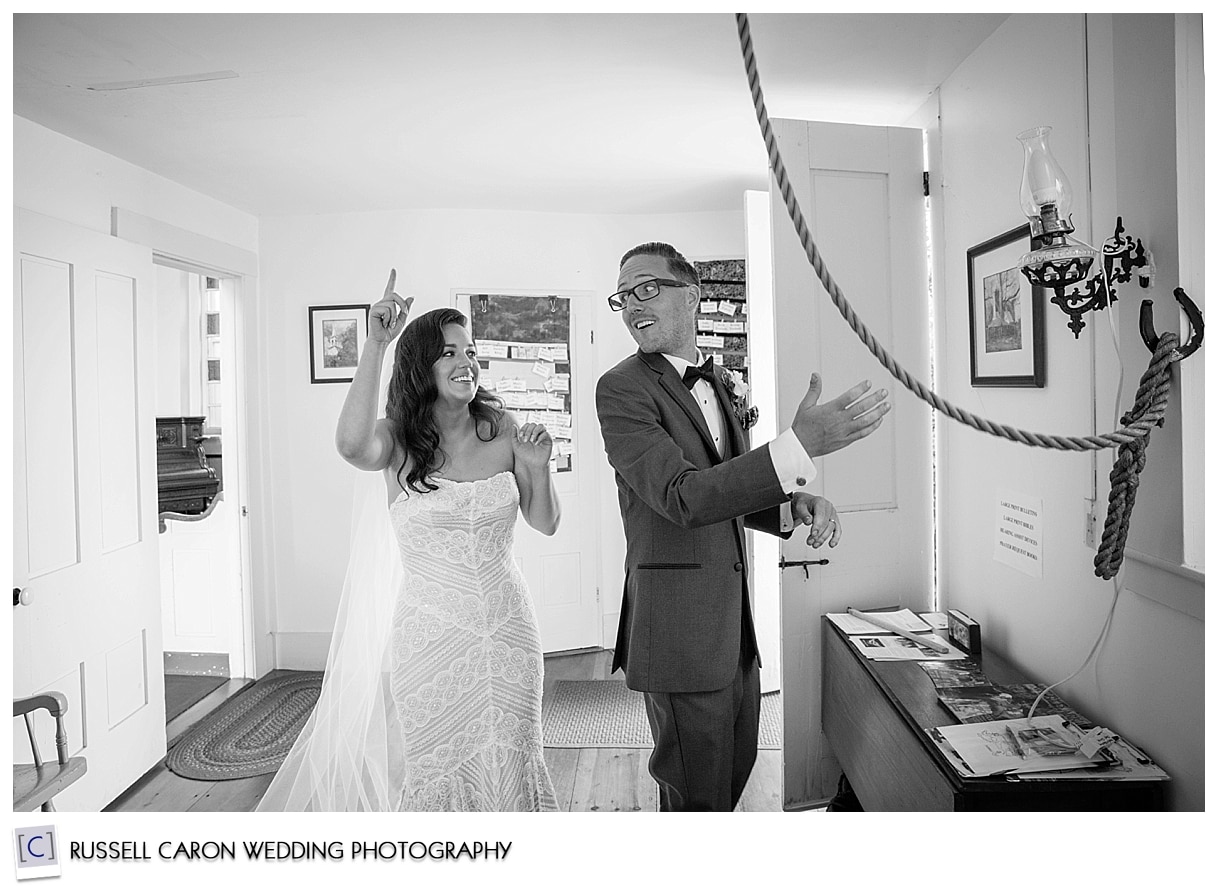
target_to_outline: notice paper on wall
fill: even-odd
[[[507,359],[509,355],[509,347],[507,343],[496,341],[483,340],[476,343],[477,354],[479,358],[486,358]]]
[[[999,489],[997,496],[997,504],[994,559],[1033,577],[1043,578],[1043,528],[1042,501],[1013,491]]]

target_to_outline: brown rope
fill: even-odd
[[[1109,505],[1101,543],[1094,560],[1095,574],[1105,580],[1113,578],[1120,569],[1141,472],[1145,465],[1149,434],[1121,445],[1110,473]],[[1141,378],[1133,406],[1121,419],[1122,424],[1129,425],[1141,418],[1151,409],[1153,404],[1166,399],[1171,383],[1170,368],[1173,361],[1173,352],[1179,345],[1178,337],[1173,333],[1165,333],[1159,338],[1149,366]]]
[[[857,316],[829,272],[809,232],[783,163],[764,102],[746,14],[736,14],[739,36],[748,80],[771,168],[791,219],[811,265],[838,310],[869,350],[899,382],[921,399],[948,416],[975,429],[1030,446],[1075,451],[1115,448],[1144,438],[1162,421],[1167,405],[1167,385],[1158,390],[1144,413],[1140,414],[1122,430],[1100,435],[1078,437],[1041,434],[991,422],[960,408],[940,397],[911,375],[878,343],[868,328]]]

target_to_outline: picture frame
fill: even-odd
[[[1043,287],[1033,286],[1017,267],[1019,258],[1034,247],[1028,224],[1024,223],[967,250],[968,293],[971,385],[975,387],[1045,387],[1045,358],[1044,325],[1045,295]]]
[[[367,338],[370,306],[365,304],[309,306],[309,324],[310,379],[312,384],[349,382],[353,380],[358,361]]]

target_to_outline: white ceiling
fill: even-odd
[[[767,187],[766,158],[745,77],[732,14],[76,15],[14,16],[14,113],[259,216],[438,207],[602,213],[637,213],[738,209],[743,189]],[[893,14],[760,14],[749,16],[759,71],[770,116],[871,124],[903,124],[937,85],[1007,17],[1003,15]],[[224,79],[101,91],[92,86],[235,71]]]

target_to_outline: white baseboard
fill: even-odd
[[[278,632],[274,634],[275,667],[279,669],[324,671],[332,635],[327,632]]]

